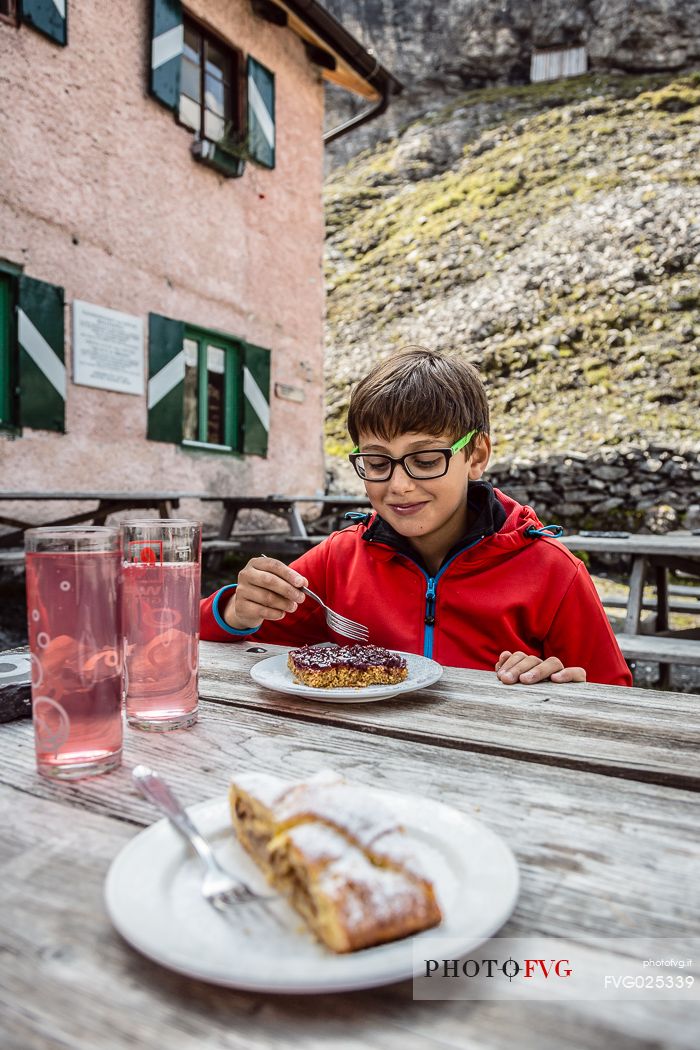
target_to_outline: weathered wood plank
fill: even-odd
[[[142,825],[152,822],[156,814],[131,784],[128,769],[141,761],[165,773],[185,802],[192,803],[224,793],[231,772],[243,769],[265,770],[300,778],[328,765],[359,781],[439,799],[481,819],[505,837],[518,857],[523,881],[522,894],[514,918],[517,928],[567,936],[684,936],[692,925],[700,926],[700,889],[696,876],[700,853],[697,837],[698,798],[694,793],[461,751],[446,752],[432,746],[283,719],[270,714],[203,703],[200,722],[192,729],[160,735],[133,731],[126,733],[125,766],[112,774],[70,784],[47,781],[35,774],[31,725],[14,722],[0,728],[3,758],[0,781],[36,796],[62,802],[70,825],[75,806]]]
[[[0,870],[7,904],[0,919],[6,963],[0,968],[0,998],[11,1050],[67,1046],[74,1050],[137,1045],[142,1048],[249,1047],[405,1050],[468,1046],[494,1048],[631,1047],[641,1038],[665,1047],[692,1047],[693,1007],[675,1003],[534,1005],[412,1002],[408,983],[364,994],[285,999],[219,990],[169,973],[137,955],[111,929],[102,906],[102,883],[111,859],[136,828],[104,814],[125,812],[138,824],[152,821],[154,814],[129,783],[127,770],[71,785],[46,782],[33,775],[30,726],[17,724],[3,728],[3,776],[15,781],[22,791],[4,789]],[[436,761],[435,749],[325,729],[204,704],[201,723],[190,731],[161,735],[132,732],[127,736],[127,761],[148,761],[164,772],[188,802],[222,792],[230,769],[246,767],[303,775],[330,763],[365,781],[439,797],[479,816],[506,836],[517,853],[524,880],[520,901],[507,933],[537,930],[591,942],[616,935],[676,935],[679,946],[698,921],[697,894],[688,893],[699,854],[693,835],[696,799],[684,793],[567,771],[560,774],[507,760],[456,754],[450,768]]]
[[[559,537],[559,541],[569,549],[610,553],[689,557],[700,561],[700,536],[694,535],[690,532],[681,530],[661,535],[645,534],[631,534],[627,536],[611,537],[596,537],[577,534]]]
[[[136,1046],[141,1050],[329,1050],[443,1050],[473,1048],[488,1050],[559,1050],[563,1047],[592,1050],[649,1046],[696,1050],[693,1008],[676,1003],[573,1003],[566,1005],[469,1002],[413,1002],[410,982],[361,993],[304,997],[267,996],[222,989],[179,976],[143,958],[122,941],[110,925],[102,902],[103,882],[109,862],[133,832],[116,820],[5,790],[0,790],[0,810],[7,835],[0,846],[0,877],[12,883],[1,918],[0,1010],[3,1018],[3,1050],[120,1050]],[[47,826],[55,832],[47,841]]]
[[[625,634],[633,634],[638,632],[641,614],[641,609],[646,571],[646,559],[642,554],[634,557],[630,574],[629,591],[627,610],[624,625]]]
[[[526,760],[599,771],[616,776],[700,789],[700,705],[693,695],[591,684],[506,686],[489,673],[447,667],[441,680],[429,689],[395,699],[369,704],[334,704],[311,701],[263,689],[250,678],[249,669],[257,661],[285,651],[281,646],[264,645],[265,653],[250,652],[251,644],[200,644],[200,693],[203,697],[319,723],[458,749],[511,756]]]
[[[631,659],[674,663],[695,666],[700,666],[700,639],[657,635],[618,634],[617,640],[625,657]]]

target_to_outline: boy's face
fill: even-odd
[[[463,450],[450,457],[447,473],[441,477],[428,480],[411,478],[398,463],[390,479],[382,482],[365,482],[365,487],[373,507],[397,532],[410,540],[419,540],[429,537],[438,543],[443,539],[447,549],[460,538],[466,528],[466,504],[465,495],[468,481],[480,478],[488,462],[490,451],[489,438],[482,435],[476,448],[468,461]],[[397,458],[418,451],[451,447],[456,439],[454,435],[445,433],[436,436],[425,433],[408,432],[388,442],[378,436],[368,433],[360,433],[359,448],[364,453],[375,452]]]

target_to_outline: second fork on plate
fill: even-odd
[[[255,892],[242,880],[233,876],[224,870],[217,860],[210,844],[197,828],[184,808],[163,778],[145,765],[137,765],[132,771],[132,777],[142,794],[164,814],[183,838],[189,843],[205,866],[205,874],[201,887],[202,896],[214,907],[223,911],[232,906],[257,904],[264,907],[266,902],[278,899],[274,894],[268,896]]]

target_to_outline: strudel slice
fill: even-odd
[[[322,942],[335,952],[347,952],[397,939],[433,926],[442,920],[431,882],[422,871],[409,839],[388,808],[377,802],[376,795],[327,771],[304,782],[294,783],[265,774],[241,774],[232,782],[230,792],[232,819],[240,842],[264,871],[270,883],[281,891]]]
[[[396,684],[406,679],[408,673],[406,660],[399,654],[379,646],[354,644],[345,646],[306,646],[290,651],[288,655],[288,666],[297,681],[315,688],[358,687],[380,684]]]

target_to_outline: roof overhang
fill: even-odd
[[[285,25],[304,41],[310,60],[318,65],[325,80],[373,102],[388,102],[390,95],[398,95],[403,89],[403,84],[382,65],[372,51],[367,49],[354,37],[316,0],[251,0],[254,12],[259,16],[279,25]]]

